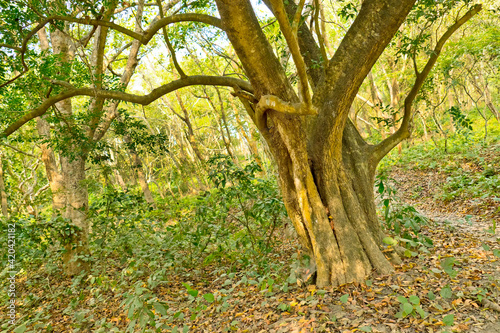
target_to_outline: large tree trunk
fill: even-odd
[[[287,137],[291,140],[285,143],[286,147],[280,147],[271,142],[270,146],[278,165],[282,192],[287,210],[298,234],[300,242],[310,253],[315,260],[317,268],[317,286],[339,285],[351,282],[363,282],[373,269],[382,274],[387,274],[393,271],[392,266],[381,250],[381,229],[376,215],[373,192],[373,185],[376,162],[371,156],[370,147],[361,140],[354,126],[349,123],[345,130],[341,158],[332,163],[309,151],[302,140],[295,140],[297,131],[294,125],[280,129],[283,137]],[[315,167],[328,164],[327,168]]]
[[[397,131],[375,146],[365,143],[348,117],[351,106],[359,88],[380,55],[395,34],[414,4],[416,0],[364,0],[356,18],[331,59],[325,59],[306,25],[300,25],[300,15],[295,15],[298,6],[292,1],[264,0],[276,16],[296,66],[299,80],[297,95],[262,31],[248,0],[216,0],[218,9],[229,39],[236,52],[255,91],[253,98],[235,92],[245,106],[250,116],[267,142],[278,166],[279,181],[287,211],[295,227],[301,243],[314,257],[317,268],[317,284],[321,286],[363,281],[374,270],[381,274],[393,272],[393,267],[382,251],[382,232],[376,216],[373,189],[376,165],[387,153],[410,134],[413,102],[425,79],[436,62],[446,40],[464,23],[482,9],[480,5],[474,6],[441,36],[422,71],[417,73],[414,85],[405,99],[403,120]],[[392,262],[400,262],[396,254],[389,254]],[[314,94],[311,99],[309,86]]]
[[[364,142],[348,119],[349,109],[363,80],[408,13],[414,1],[365,1],[356,20],[331,60],[311,59],[317,51],[310,33],[304,25],[299,28],[300,38],[298,42],[286,36],[293,54],[293,43],[298,43],[305,63],[323,63],[323,69],[316,70],[309,66],[307,74],[314,89],[313,108],[308,103],[307,82],[303,82],[305,75],[301,75],[300,99],[295,93],[260,28],[248,1],[218,0],[217,4],[229,38],[239,57],[252,84],[256,90],[255,98],[260,102],[251,105],[247,104],[247,110],[267,142],[278,166],[279,182],[287,211],[303,247],[309,250],[316,263],[318,286],[339,285],[351,282],[363,282],[373,269],[382,274],[393,272],[393,267],[381,251],[381,232],[375,211],[373,188],[375,168],[379,160],[379,154],[374,154],[372,147]],[[274,11],[282,28],[286,28],[287,21],[279,18],[282,2],[278,0],[265,1]],[[285,6],[289,17],[294,17],[295,5],[289,1]],[[299,70],[301,65],[296,53],[293,58]],[[319,111],[315,117],[305,116],[315,109]]]

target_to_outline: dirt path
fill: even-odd
[[[498,203],[488,198],[484,199],[466,200],[459,199],[451,202],[445,202],[435,199],[440,187],[446,180],[444,175],[430,171],[409,172],[397,169],[391,173],[393,184],[397,189],[397,196],[404,202],[413,206],[423,215],[430,219],[437,228],[443,228],[449,231],[451,235],[462,235],[465,240],[476,240],[475,246],[471,246],[472,242],[455,248],[451,252],[469,251],[473,250],[479,251],[489,244],[493,244],[497,249],[500,244],[500,230],[493,228],[495,222],[500,226],[500,218],[498,210]],[[488,324],[478,327],[473,327],[463,332],[480,333],[500,333],[500,321],[495,313]],[[497,289],[499,289],[500,275],[500,266],[498,260],[486,264],[485,270],[489,271],[488,279],[495,281]],[[444,328],[441,332],[447,332]],[[497,298],[496,303],[500,302]]]

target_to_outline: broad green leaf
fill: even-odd
[[[207,302],[212,303],[213,303],[215,299],[213,294],[211,293],[206,293],[208,294],[204,294],[203,297]]]
[[[188,290],[188,294],[194,297],[197,297],[198,293],[198,291],[196,290],[190,289],[192,290]]]
[[[454,322],[454,316],[453,314],[449,314],[444,316],[442,322],[443,320],[443,323],[447,326],[452,326]]]
[[[405,304],[403,303],[408,303],[408,301],[405,297],[401,296],[398,296],[397,299],[400,303]]]
[[[160,303],[154,301],[153,306],[157,312],[165,316],[167,315],[167,311],[165,307],[165,306]]]
[[[449,286],[445,286],[447,287],[442,288],[440,292],[441,297],[446,298],[451,298],[452,296],[452,291],[450,287]]]
[[[413,311],[413,306],[409,303],[404,303],[403,306],[403,315],[406,316],[412,313]]]
[[[340,297],[340,301],[345,304],[347,303],[349,295],[347,294],[344,295]]]
[[[383,242],[384,243],[388,245],[395,245],[399,242],[394,239],[395,238],[390,237],[386,237],[382,240]]]
[[[410,303],[415,304],[413,305],[418,305],[420,304],[420,300],[418,296],[412,295],[408,297],[410,298],[409,299]]]
[[[13,330],[13,333],[21,333],[25,332],[27,328],[25,328],[27,327],[23,324],[19,326]]]
[[[363,326],[359,328],[360,331],[365,332],[372,332],[372,330],[371,326]]]
[[[427,315],[427,313],[420,307],[422,306],[419,306],[415,307],[416,312],[420,315],[423,320]]]

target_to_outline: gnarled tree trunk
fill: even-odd
[[[298,6],[292,1],[264,0],[277,18],[295,63],[299,79],[298,97],[261,29],[248,0],[217,0],[218,9],[226,32],[255,91],[254,99],[236,92],[252,119],[267,142],[278,166],[279,182],[288,214],[294,225],[301,243],[314,257],[317,268],[317,285],[322,286],[364,281],[373,270],[386,275],[394,270],[389,260],[398,262],[399,258],[394,253],[387,257],[382,251],[382,232],[376,216],[373,187],[376,166],[387,153],[410,134],[411,104],[437,58],[447,38],[466,21],[481,9],[476,6],[449,28],[437,43],[433,54],[422,71],[417,73],[414,86],[405,100],[405,114],[400,128],[378,145],[369,145],[362,138],[348,117],[349,111],[361,84],[412,8],[415,0],[364,0],[356,18],[332,58],[328,60],[319,30],[315,30],[319,46],[305,24],[300,25],[300,15],[295,15]],[[311,98],[309,86],[314,94]]]
[[[361,83],[408,13],[414,1],[365,1],[356,20],[331,61],[323,60],[305,25],[298,28],[301,38],[298,42],[306,64],[311,61],[311,53],[324,67],[319,70],[309,66],[307,75],[314,89],[313,106],[307,105],[307,91],[297,97],[259,26],[248,1],[228,1],[218,0],[219,11],[229,38],[244,67],[256,92],[255,96],[260,102],[250,106],[251,116],[266,140],[278,165],[279,181],[287,211],[298,234],[300,242],[314,257],[317,268],[317,282],[318,286],[335,285],[364,280],[373,269],[383,274],[392,273],[393,267],[381,251],[381,232],[376,215],[372,191],[375,168],[378,161],[374,158],[373,149],[363,141],[347,117],[349,109]],[[280,21],[279,12],[285,10],[281,1],[270,0],[268,4]],[[294,17],[295,5],[289,1],[286,10],[289,17]],[[300,64],[294,56],[300,76]],[[314,113],[317,109],[317,116],[305,116]],[[282,31],[286,28],[281,20]]]

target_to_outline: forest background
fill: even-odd
[[[358,195],[368,186],[376,217],[375,251],[356,226],[366,264],[341,268],[346,280],[335,280],[335,258],[322,258],[320,247],[330,248],[333,241],[321,239],[323,232],[307,226],[307,211],[333,230],[343,214],[335,215],[327,178],[337,179],[342,193],[343,172],[322,175],[314,166],[323,163],[314,147],[301,147],[305,139],[316,142],[309,118],[323,115],[316,98],[330,61],[334,65],[351,31],[377,1],[284,1],[252,2],[257,21],[280,69],[259,87],[260,78],[249,69],[265,73],[267,65],[247,60],[227,28],[233,23],[223,15],[232,8],[224,1],[132,2],[123,1],[84,2],[36,1],[1,2],[0,85],[0,184],[2,216],[2,288],[8,291],[1,299],[4,332],[267,331],[403,331],[412,327],[430,331],[473,331],[498,320],[500,248],[497,227],[500,216],[500,26],[498,1],[405,1],[409,14],[402,13],[379,56],[368,54],[346,55],[347,62],[372,57],[374,63],[359,80],[359,89],[348,89],[353,98],[351,103],[338,109],[347,125],[330,122],[341,129],[333,142],[346,164],[346,152],[358,152],[345,142],[357,132],[367,147],[381,147],[364,183],[352,186]],[[370,208],[355,209],[345,202],[347,221],[355,221],[359,209],[371,231]],[[307,175],[312,174],[324,206],[317,208]],[[302,38],[311,37],[318,57],[305,53]],[[302,15],[288,15],[289,27],[279,16],[291,7]],[[8,318],[12,298],[16,304],[15,321]],[[285,87],[282,92],[273,91],[274,80]],[[261,107],[272,102],[279,104],[274,110]],[[342,257],[350,256],[337,239]],[[300,201],[302,190],[311,207]],[[8,277],[15,270],[14,290]],[[280,146],[286,146],[290,155],[284,156]],[[287,84],[278,82],[283,74]]]

